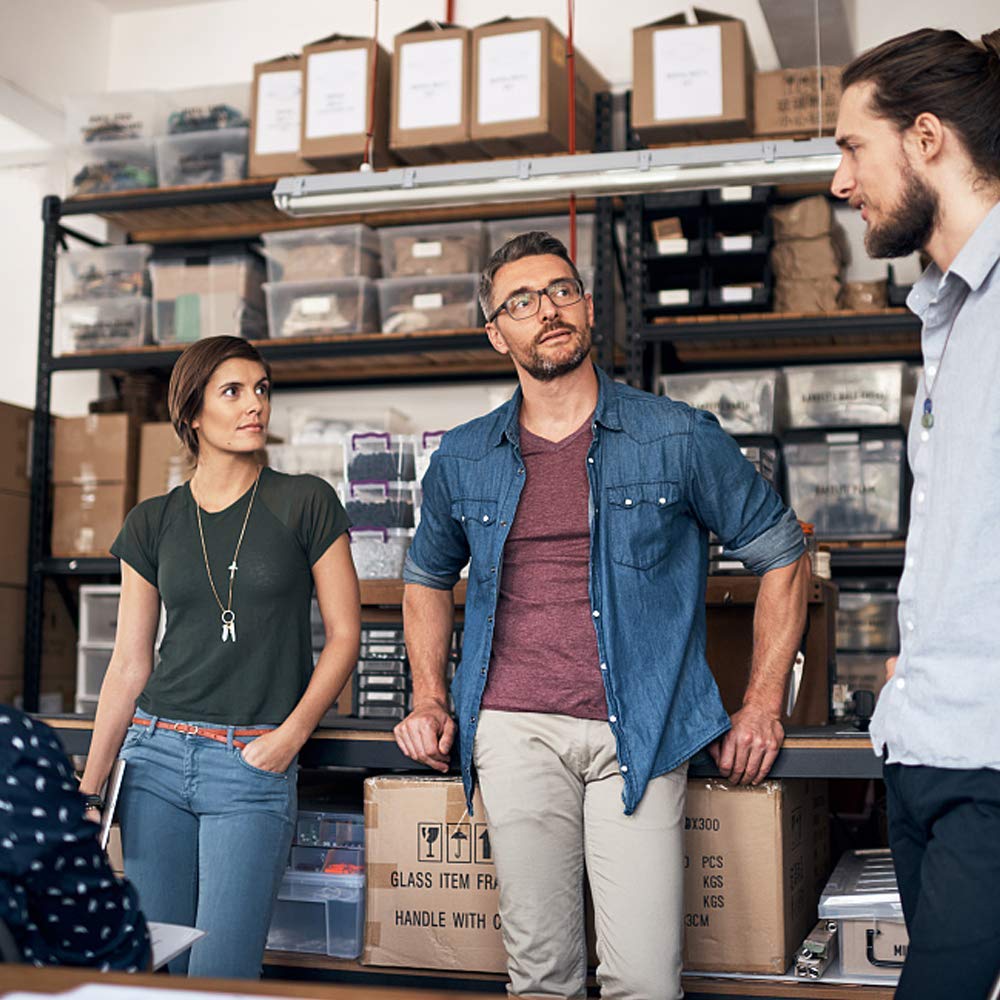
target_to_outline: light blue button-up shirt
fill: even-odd
[[[1000,768],[1000,553],[995,545],[1000,534],[1000,203],[982,221],[944,275],[932,264],[912,290],[906,305],[923,321],[922,346],[925,369],[919,384],[909,432],[908,456],[913,478],[905,565],[899,588],[900,655],[895,674],[883,690],[869,730],[877,753],[888,747],[888,762],[949,768]],[[922,426],[923,403],[930,390],[934,422],[930,430]]]

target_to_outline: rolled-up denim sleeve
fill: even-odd
[[[689,503],[693,512],[702,524],[718,536],[728,554],[740,560],[756,575],[790,564],[799,558],[805,550],[803,535],[794,514],[741,453],[738,445],[720,426],[713,415],[696,410],[693,417],[688,476]]]
[[[443,460],[440,449],[432,455],[429,467],[423,479],[420,523],[405,560],[403,579],[405,583],[417,584],[434,589],[450,590],[455,586],[470,555],[468,541],[463,528],[451,515],[451,502],[442,465]]]

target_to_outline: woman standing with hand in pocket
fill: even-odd
[[[81,790],[92,795],[100,790],[117,755],[127,760],[119,805],[125,862],[149,920],[196,926],[207,933],[186,956],[171,963],[171,971],[209,977],[258,977],[275,897],[287,862],[296,811],[297,754],[340,691],[356,663],[360,628],[359,588],[350,553],[347,516],[332,487],[316,477],[282,475],[260,464],[270,413],[270,370],[255,349],[238,337],[214,337],[188,347],[174,367],[168,389],[171,423],[196,463],[190,482],[142,503],[130,513],[111,551],[121,560],[122,589],[115,649],[102,689]],[[324,624],[326,644],[313,669],[310,610],[314,585]],[[154,670],[154,646],[161,601],[166,609],[166,628]]]

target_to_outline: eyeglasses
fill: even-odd
[[[518,291],[510,296],[487,318],[487,322],[493,322],[501,312],[506,312],[515,321],[525,320],[537,314],[541,306],[541,300],[543,295],[549,298],[553,305],[558,308],[574,305],[583,298],[584,292],[583,283],[574,278],[560,278],[550,283],[546,288],[539,290],[526,289]]]

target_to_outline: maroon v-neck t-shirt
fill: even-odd
[[[551,442],[520,428],[520,439],[526,479],[513,524],[505,544],[490,669],[481,707],[486,709],[551,713],[587,719],[607,719],[607,708],[589,596],[590,537],[587,456],[593,437],[590,417],[579,429],[560,442]]]

